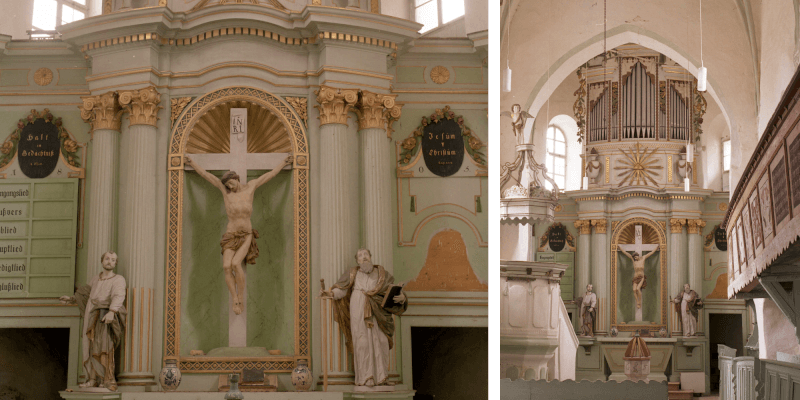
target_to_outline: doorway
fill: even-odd
[[[718,359],[718,345],[721,344],[736,349],[738,356],[744,356],[742,321],[742,314],[728,314],[710,313],[708,330],[709,334],[710,356],[710,388],[712,393],[719,393],[720,373]]]

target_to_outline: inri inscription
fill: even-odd
[[[51,174],[57,165],[59,158],[60,144],[58,127],[55,124],[47,122],[44,119],[40,118],[31,123],[26,125],[21,134],[18,149],[18,157],[20,168],[25,175],[30,178],[44,178]]]
[[[430,171],[439,176],[444,177],[450,176],[458,172],[462,164],[464,156],[464,140],[461,134],[461,128],[458,124],[455,119],[450,119],[442,118],[438,123],[426,125],[422,137],[422,141],[421,145],[425,162]]]

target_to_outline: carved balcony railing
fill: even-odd
[[[759,141],[733,193],[723,225],[726,229],[729,245],[728,258],[728,297],[748,296],[744,292],[766,291],[788,316],[794,313],[792,304],[780,301],[786,294],[787,285],[780,284],[797,280],[797,256],[800,251],[800,244],[797,240],[800,230],[800,130],[797,125],[800,120],[800,69],[793,77],[771,119]],[[762,297],[766,297],[750,293],[749,296]]]

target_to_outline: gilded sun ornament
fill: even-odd
[[[621,150],[626,158],[618,161],[623,165],[613,169],[624,171],[617,175],[622,179],[617,187],[621,187],[626,184],[633,185],[643,185],[648,186],[652,183],[653,186],[658,186],[654,176],[658,175],[657,170],[663,169],[663,166],[657,165],[660,160],[652,157],[657,148],[648,151],[648,147],[642,148],[640,144],[636,143],[635,148],[631,147],[628,152]]]
[[[47,68],[43,67],[34,72],[34,80],[36,84],[40,86],[44,86],[48,85],[52,82],[53,78],[53,72]]]
[[[449,80],[450,74],[449,70],[445,67],[440,65],[441,66],[434,66],[430,73],[430,76],[433,82],[439,84],[444,84]]]

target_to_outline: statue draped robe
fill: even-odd
[[[95,378],[97,384],[101,384],[112,391],[116,391],[115,368],[115,349],[121,344],[125,331],[125,322],[127,313],[124,303],[126,292],[126,283],[125,278],[118,274],[106,279],[101,279],[99,273],[86,285],[77,290],[74,297],[83,317],[82,343],[83,363],[88,380]],[[114,318],[111,323],[107,324],[102,321],[104,316],[110,311],[114,311]]]
[[[344,273],[332,288],[334,296],[334,318],[345,335],[347,349],[354,354],[355,385],[365,385],[371,377],[375,385],[384,384],[388,378],[389,351],[393,346],[394,323],[392,314],[401,315],[407,308],[407,302],[385,310],[382,306],[385,295],[392,286],[395,278],[381,266],[375,265],[371,273],[366,274],[357,266]]]
[[[697,321],[699,314],[699,309],[702,308],[702,301],[699,297],[696,291],[690,289],[689,294],[682,290],[674,299],[680,301],[674,304],[676,312],[680,315],[682,326],[684,336],[692,336],[696,334],[697,325]]]

